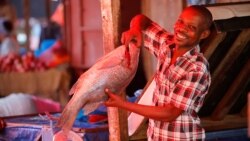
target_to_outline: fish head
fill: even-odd
[[[127,63],[127,67],[130,68],[132,63],[132,65],[134,64],[136,64],[134,63],[139,61],[137,60],[139,56],[140,49],[141,48],[137,46],[135,42],[130,42],[127,47],[125,44],[125,53],[124,57]]]

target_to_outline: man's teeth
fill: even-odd
[[[177,36],[182,39],[186,39],[186,36],[182,35],[177,33]]]

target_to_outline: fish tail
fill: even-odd
[[[72,127],[74,123],[77,113],[77,112],[66,107],[65,108],[62,113],[57,123],[57,127],[63,128],[62,129],[67,131],[71,130]]]

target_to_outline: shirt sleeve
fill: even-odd
[[[162,44],[167,42],[172,37],[169,32],[168,32],[157,24],[158,23],[153,22],[143,33],[144,33],[144,44],[145,48],[146,48],[153,54],[154,54],[157,58],[160,51],[159,51]]]
[[[189,72],[178,81],[177,82],[175,86],[171,92],[172,93],[172,97],[170,101],[174,106],[181,109],[185,111],[192,110],[198,112],[198,111],[202,105],[206,94],[208,90],[208,88],[210,84],[210,74],[203,71],[192,71],[190,72]]]

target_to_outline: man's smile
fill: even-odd
[[[186,40],[188,38],[187,35],[186,35],[183,33],[177,31],[175,34],[177,40]]]

